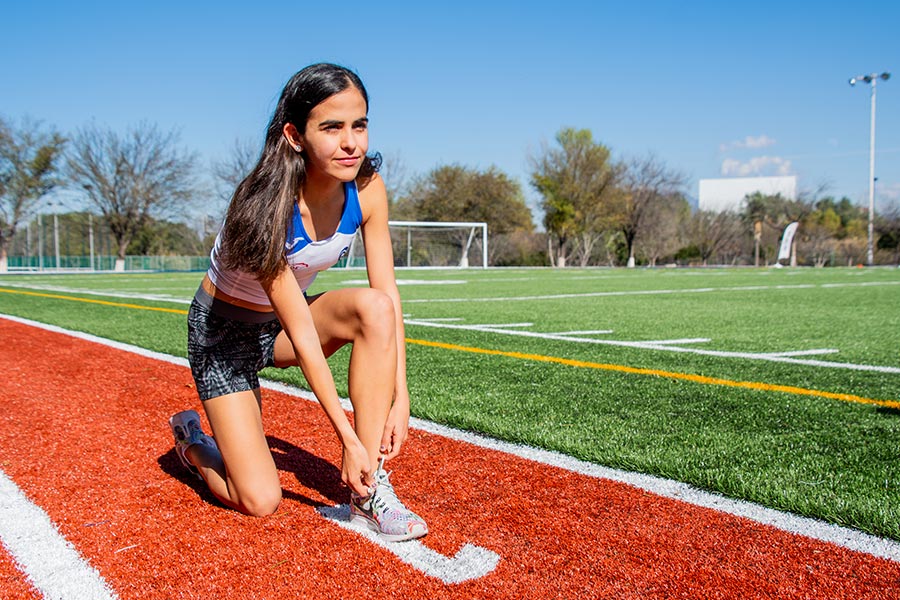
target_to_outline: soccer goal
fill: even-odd
[[[488,264],[488,247],[487,226],[486,222],[440,222],[418,221],[389,221],[395,263],[395,267],[451,267],[466,268],[474,266],[486,268]],[[365,266],[364,245],[358,233],[351,245],[345,267],[358,267]]]

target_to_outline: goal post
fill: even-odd
[[[471,266],[488,268],[488,237],[487,224],[483,222],[392,221],[388,221],[396,267],[436,267],[467,268]],[[365,265],[364,249],[361,237],[358,233],[350,247],[344,267],[359,267]]]

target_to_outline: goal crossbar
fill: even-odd
[[[390,220],[389,226],[401,228],[406,228],[409,230],[423,228],[441,228],[470,229],[468,240],[462,254],[461,261],[459,267],[468,267],[468,251],[471,246],[476,230],[481,229],[482,255],[482,267],[487,269],[488,263],[488,234],[486,222],[454,222],[432,221],[398,221]]]

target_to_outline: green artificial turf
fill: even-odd
[[[414,270],[397,272],[407,320],[409,382],[414,416],[511,441],[562,452],[591,462],[675,479],[712,491],[900,540],[900,469],[897,465],[900,407],[900,269],[713,269],[707,270],[493,269],[489,270]],[[184,311],[202,274],[168,274],[0,276],[0,300],[0,312],[49,323],[179,356],[185,356],[185,315],[18,293],[27,289],[36,293]],[[884,372],[761,360],[759,355],[823,350],[837,350],[831,354],[798,355],[794,358],[891,368]],[[364,270],[330,271],[321,275],[313,291],[364,283]],[[340,392],[345,395],[348,352],[343,349],[330,360]],[[303,386],[298,369],[268,370],[264,376]],[[677,379],[681,374],[752,384],[747,388]],[[710,341],[670,343],[654,350],[627,343],[699,338]],[[566,332],[612,330],[608,333],[566,335],[608,343],[552,339]],[[863,403],[825,398],[815,392],[851,394]],[[770,391],[766,385],[800,387],[811,394]],[[671,351],[671,347],[716,351],[722,355]],[[657,374],[625,373],[620,366],[652,370]],[[422,346],[419,340],[463,348]],[[471,327],[492,325],[499,333]]]

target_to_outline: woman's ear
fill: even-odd
[[[283,128],[283,134],[287,142],[293,147],[296,152],[302,152],[302,146],[300,133],[292,123],[286,123]]]

